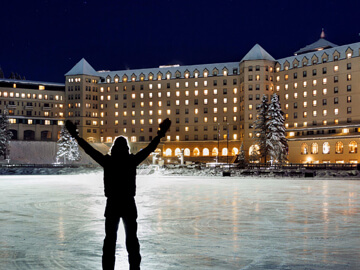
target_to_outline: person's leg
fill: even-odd
[[[123,220],[126,236],[126,248],[127,248],[130,267],[131,270],[140,269],[141,256],[140,253],[140,247],[139,242],[137,236],[137,211],[136,206],[134,201],[131,205],[128,205],[128,209],[127,213],[123,216]]]
[[[105,237],[103,247],[102,265],[104,270],[113,270],[115,266],[115,255],[116,247],[117,233],[119,222],[120,217],[106,217],[105,222]]]

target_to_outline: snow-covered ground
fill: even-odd
[[[143,258],[142,269],[201,269],[337,269],[360,269],[360,225],[360,180],[315,180],[282,178],[278,179],[250,177],[208,177],[160,176],[155,174],[150,176],[138,176],[137,202],[139,213],[139,236]],[[101,258],[104,223],[103,213],[105,201],[103,194],[102,173],[66,176],[0,176],[0,269],[101,269]],[[117,269],[128,269],[124,244],[124,233],[121,225],[118,242]]]

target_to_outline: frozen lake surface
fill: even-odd
[[[254,178],[186,177],[171,177],[139,176],[137,197],[139,230],[142,258],[142,269],[150,270],[173,269],[300,269],[342,269],[360,269],[360,181],[346,180],[314,180]],[[0,176],[0,269],[101,269],[101,260],[104,225],[103,211],[105,203],[101,174],[72,176]],[[128,269],[127,256],[124,246],[124,233],[121,224],[118,241],[116,269]]]

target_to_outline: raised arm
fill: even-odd
[[[76,125],[74,124],[69,120],[67,120],[65,124],[65,126],[71,135],[73,137],[77,140],[78,144],[83,148],[86,153],[98,163],[102,166],[104,166],[104,155],[98,151],[93,148],[89,143],[79,136],[76,129],[77,129]]]
[[[137,165],[139,164],[149,156],[152,151],[153,153],[160,142],[160,141],[162,137],[165,137],[166,132],[167,132],[171,125],[171,121],[167,118],[159,125],[159,129],[157,133],[158,134],[150,143],[147,147],[138,152],[135,156],[135,160]]]

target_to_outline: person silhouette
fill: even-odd
[[[105,155],[96,150],[88,143],[78,135],[76,126],[69,120],[66,121],[65,125],[70,134],[74,137],[87,154],[103,167],[104,171],[104,193],[107,198],[105,212],[105,237],[103,245],[102,266],[104,270],[114,269],[115,265],[115,257],[117,234],[120,218],[122,218],[125,230],[126,238],[125,242],[128,255],[129,266],[131,270],[140,269],[141,258],[139,242],[137,236],[137,208],[135,203],[136,187],[136,167],[154,151],[159,143],[161,138],[164,137],[171,125],[171,121],[167,118],[159,125],[159,129],[155,138],[151,141],[147,147],[132,155],[130,151],[127,138],[122,136],[117,137],[110,149],[109,154]]]

